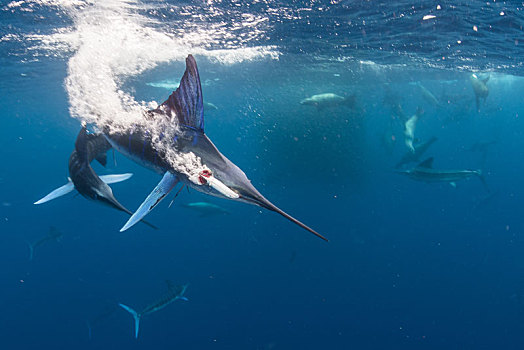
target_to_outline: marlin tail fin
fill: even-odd
[[[120,306],[127,311],[134,317],[135,323],[135,338],[138,338],[140,316],[136,311],[129,307],[123,304],[119,303],[119,307]]]
[[[74,189],[74,186],[70,179],[69,179],[68,183],[54,190],[50,193],[33,204],[41,204],[57,198],[62,196],[70,192]]]

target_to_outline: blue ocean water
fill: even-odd
[[[522,69],[523,2],[439,1],[224,1],[24,0],[0,2],[0,109],[1,113],[0,224],[0,343],[2,349],[102,349],[118,347],[145,349],[521,349],[524,344],[524,246],[522,218],[524,194],[519,175],[523,172],[524,84]],[[123,233],[118,232],[128,216],[74,194],[37,206],[32,203],[68,181],[67,163],[82,121],[102,124],[115,119],[125,126],[129,112],[166,99],[184,74],[184,58],[189,54],[196,56],[205,99],[218,107],[205,112],[206,133],[222,153],[239,166],[266,197],[331,240],[327,244],[278,215],[260,208],[184,190],[168,209],[170,196],[146,217],[160,229],[156,230],[140,224]],[[476,177],[450,184],[417,182],[396,172],[395,165],[408,150],[405,144],[405,121],[419,109],[424,110],[415,129],[416,142],[439,138],[419,160],[434,156],[435,169],[481,169],[488,188]],[[134,211],[162,177],[111,151],[107,167],[92,163],[98,174],[133,172],[132,179],[111,186],[120,201]],[[142,319],[139,338],[135,340],[131,315],[117,306],[119,302],[140,309],[161,297],[167,291],[165,280],[188,285],[187,302],[180,300]],[[323,92],[354,98],[354,104],[323,107],[300,105],[301,100]],[[470,75],[486,79],[489,93],[477,107]],[[199,201],[218,205],[228,213],[201,212],[186,206]],[[30,261],[28,244],[44,239],[52,230],[61,232],[61,239],[42,240]]]

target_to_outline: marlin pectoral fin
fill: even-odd
[[[177,298],[180,299],[184,301],[188,301],[189,299],[188,298],[184,296],[181,296]]]
[[[146,215],[167,195],[178,182],[178,178],[169,171],[164,174],[162,179],[159,183],[155,188],[144,201],[137,210],[120,230],[121,233],[126,230],[135,224],[139,221]]]
[[[121,182],[126,180],[133,176],[133,174],[131,173],[127,173],[123,174],[115,174],[105,175],[99,176],[101,180],[107,184],[111,184]]]
[[[457,186],[455,182],[451,182],[449,183],[452,187],[456,188]]]
[[[33,203],[36,204],[41,204],[57,198],[66,194],[74,190],[74,186],[73,184],[70,180],[67,184],[60,187],[56,189],[41,199]]]

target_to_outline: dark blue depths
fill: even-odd
[[[478,113],[465,67],[429,67],[425,53],[411,52],[417,61],[398,54],[391,63],[380,54],[381,66],[358,61],[373,59],[374,47],[351,51],[351,61],[322,61],[298,54],[292,46],[278,61],[264,60],[223,66],[197,55],[202,80],[218,78],[216,85],[203,86],[204,98],[219,108],[206,113],[206,133],[226,156],[241,167],[264,196],[331,239],[326,244],[275,214],[245,204],[216,199],[184,190],[169,209],[167,199],[147,217],[159,230],[140,225],[125,233],[118,233],[127,216],[72,194],[38,207],[31,203],[67,181],[67,161],[81,124],[69,116],[67,95],[63,85],[67,72],[67,59],[40,58],[38,62],[20,63],[20,56],[9,54],[17,48],[3,46],[0,94],[0,151],[4,163],[0,169],[0,344],[3,349],[65,348],[194,349],[520,349],[524,344],[524,226],[522,220],[524,189],[521,185],[524,114],[522,95],[524,84],[514,53],[515,40],[507,40],[507,57],[497,58],[497,65],[483,45],[471,68],[492,68],[489,96]],[[391,99],[400,102],[406,114],[413,115],[418,105],[425,110],[415,132],[420,139],[439,138],[426,155],[435,157],[435,168],[482,168],[491,191],[487,193],[476,177],[456,185],[418,183],[394,173],[394,165],[405,151],[402,127],[392,120]],[[161,178],[116,153],[116,166],[110,153],[108,169],[93,165],[99,173],[133,172],[132,179],[112,186],[117,198],[130,209],[136,208]],[[142,320],[139,340],[133,338],[133,320],[117,303],[142,308],[166,292],[166,278],[177,284],[189,283],[186,301],[178,301]],[[184,63],[176,61],[130,80],[127,87],[141,99],[163,101],[170,91],[146,86],[144,82],[181,78]],[[357,96],[358,108],[337,107],[320,110],[298,104],[305,97],[325,92]],[[226,209],[229,214],[207,216],[183,207],[189,202],[208,201]],[[49,241],[37,247],[31,262],[26,241],[33,242],[46,235],[52,225],[64,234],[60,242]],[[417,81],[433,92],[443,105],[436,107],[422,99]],[[484,153],[471,148],[477,143],[495,141]],[[16,17],[15,28],[34,25]],[[308,52],[323,52],[319,46]]]

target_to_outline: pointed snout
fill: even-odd
[[[329,241],[328,239],[300,221],[296,219],[279,208],[273,204],[263,196],[253,187],[252,189],[243,189],[240,191],[236,190],[239,192],[239,199],[243,200],[246,202],[257,205],[266,209],[276,212],[297,225],[313,234],[318,237],[327,242]]]

